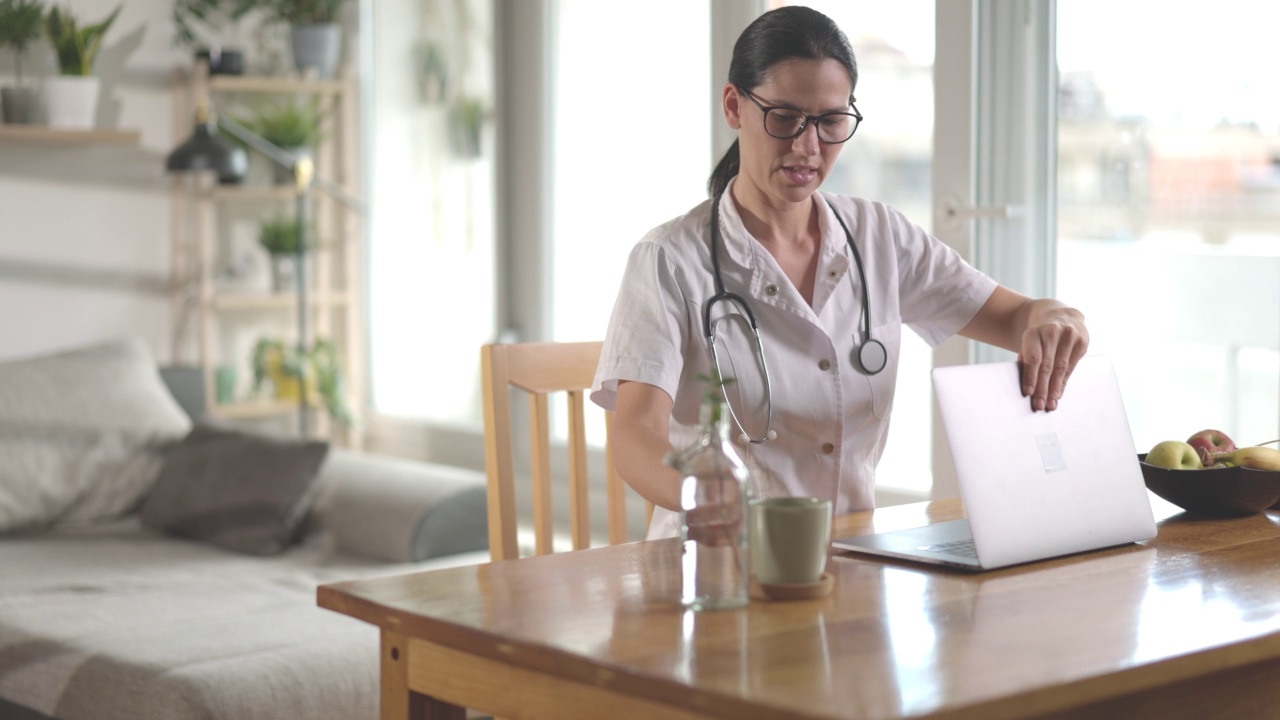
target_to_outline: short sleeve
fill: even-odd
[[[618,383],[622,381],[637,381],[656,386],[675,399],[683,364],[683,352],[689,331],[685,297],[676,268],[670,256],[658,242],[648,239],[640,241],[630,254],[608,328],[590,399],[607,410],[614,410]]]
[[[902,320],[932,346],[936,346],[961,330],[975,317],[997,286],[994,280],[968,263],[953,249],[929,234],[896,211],[890,213],[898,240],[898,261],[900,277],[900,309]]]

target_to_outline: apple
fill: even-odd
[[[1232,452],[1238,448],[1230,437],[1221,431],[1213,429],[1205,429],[1191,436],[1186,442],[1195,448],[1201,459],[1203,466],[1207,467],[1213,464],[1210,454],[1216,452]]]
[[[1198,451],[1186,442],[1169,440],[1157,443],[1148,453],[1145,461],[1149,464],[1169,469],[1201,469],[1203,465]]]

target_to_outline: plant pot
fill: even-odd
[[[238,50],[201,48],[196,51],[195,56],[197,60],[203,60],[208,63],[210,75],[241,75],[244,71],[244,54]]]
[[[286,402],[297,402],[302,399],[303,384],[298,376],[285,372],[283,364],[283,356],[278,352],[273,352],[267,362],[267,374],[274,389],[274,398],[279,401]],[[308,367],[306,382],[308,398],[315,397],[317,390],[315,373]]]
[[[272,161],[273,174],[274,182],[278,185],[291,185],[295,183],[295,178],[292,169],[283,167]],[[296,148],[281,148],[291,154],[297,159],[306,158],[314,159],[314,152],[313,148],[307,147],[300,147]]]
[[[19,87],[0,88],[0,108],[3,114],[3,122],[7,124],[31,124],[36,121],[37,95],[35,88]]]
[[[291,26],[291,45],[295,66],[303,75],[313,72],[321,79],[332,78],[338,66],[342,42],[341,26],[335,23],[322,23],[324,24],[297,25]]]
[[[94,127],[100,84],[100,79],[93,76],[62,75],[47,78],[45,82],[45,97],[48,114],[49,126],[54,128],[87,130]]]

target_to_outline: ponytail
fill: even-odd
[[[739,173],[740,160],[739,142],[736,138],[714,169],[708,181],[708,190],[710,197],[714,198],[722,194],[727,187],[729,181]]]

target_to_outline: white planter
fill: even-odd
[[[62,75],[46,78],[44,92],[48,114],[49,125],[54,128],[71,129],[92,129],[95,125],[97,103],[100,87],[100,78],[92,76],[80,76]]]

